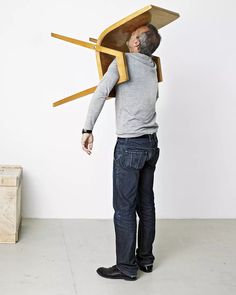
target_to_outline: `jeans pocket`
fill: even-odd
[[[113,160],[115,163],[119,161],[120,158],[124,155],[124,151],[123,147],[118,144],[120,143],[116,143],[114,150],[113,156]]]
[[[131,148],[126,148],[124,151],[124,156],[121,158],[120,159],[121,165],[125,168],[138,169],[142,169],[146,161],[148,153],[147,152],[147,151]]]

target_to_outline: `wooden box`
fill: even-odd
[[[18,241],[18,237],[21,223],[21,196],[22,178],[23,170],[21,166],[7,165],[0,165],[0,243],[15,243]]]

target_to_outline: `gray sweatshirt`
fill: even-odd
[[[141,53],[125,53],[128,67],[129,80],[123,83],[116,85],[119,79],[119,76],[116,59],[112,61],[103,77],[100,81],[91,99],[89,106],[84,128],[85,129],[93,130],[96,121],[110,92],[115,85],[116,89],[115,107],[116,123],[116,133],[118,137],[134,137],[157,132],[159,127],[156,121],[156,101],[159,96],[159,92],[156,65],[152,58]]]

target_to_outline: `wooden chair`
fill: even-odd
[[[138,28],[138,27],[146,25],[150,23],[159,29],[179,18],[179,14],[153,5],[148,5],[113,24],[103,31],[97,39],[93,38],[88,38],[92,43],[87,42],[57,34],[51,32],[51,36],[55,38],[91,49],[96,51],[96,59],[99,76],[99,79],[103,79],[102,78],[113,59],[116,58],[120,77],[117,83],[118,84],[122,83],[130,79],[129,78],[125,55],[125,52],[129,52],[126,42],[132,32]],[[95,91],[97,86],[95,86],[79,92],[53,103],[54,107],[79,98],[92,93]],[[159,82],[163,81],[160,58],[156,56],[152,56],[157,65],[157,74]],[[115,86],[107,98],[107,99],[115,97]]]

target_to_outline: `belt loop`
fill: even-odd
[[[128,138],[125,138],[125,142],[127,143],[128,142]]]

